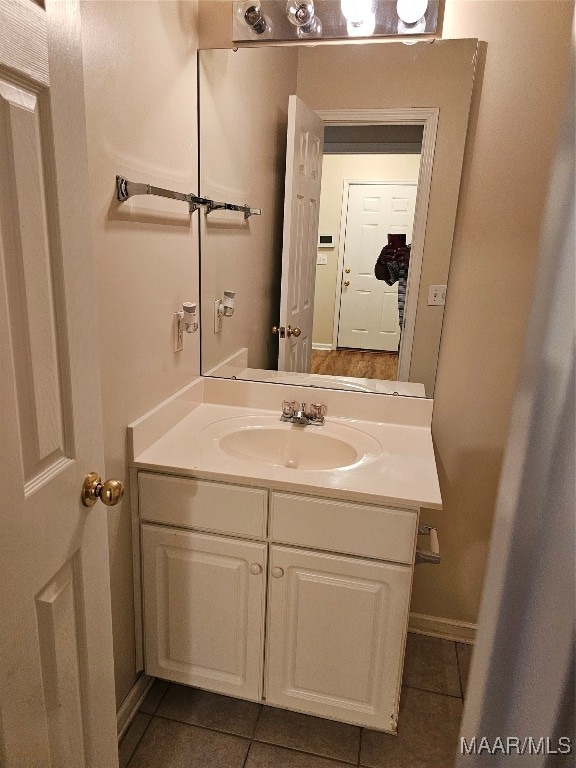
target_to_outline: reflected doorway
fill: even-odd
[[[311,373],[393,380],[398,378],[398,356],[401,337],[398,306],[398,283],[390,286],[374,277],[374,264],[390,233],[404,233],[411,242],[422,146],[423,125],[327,125],[325,130],[315,290]]]

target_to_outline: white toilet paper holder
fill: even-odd
[[[418,528],[418,535],[430,535],[430,550],[422,550],[418,548],[416,550],[416,554],[415,563],[418,564],[422,563],[439,564],[441,559],[438,535],[436,527],[425,524],[421,524]]]

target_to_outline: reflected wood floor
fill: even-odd
[[[340,349],[336,350],[312,350],[311,363],[311,374],[346,376],[385,380],[397,380],[398,360],[398,353],[392,352],[381,352],[350,349]]]

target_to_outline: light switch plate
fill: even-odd
[[[447,285],[429,285],[428,302],[428,306],[439,305],[444,305],[446,299]]]
[[[326,265],[328,262],[328,258],[327,254],[325,254],[319,253],[317,256],[317,260],[316,264],[319,265]]]

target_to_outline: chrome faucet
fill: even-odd
[[[295,401],[283,401],[281,420],[302,425],[313,425],[320,426],[324,424],[324,418],[327,411],[327,405],[315,403],[309,404],[304,403],[300,404]]]

